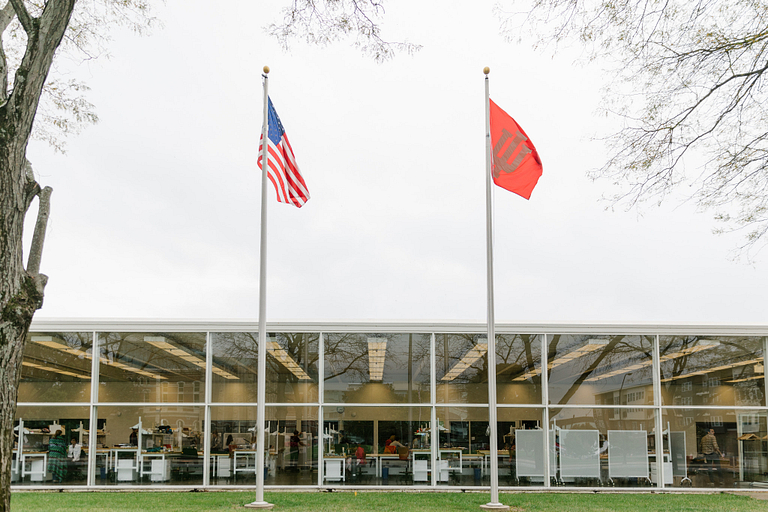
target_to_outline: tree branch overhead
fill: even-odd
[[[589,173],[595,179],[609,179],[616,189],[610,201],[632,207],[646,201],[661,201],[683,184],[693,192],[688,195],[701,209],[711,209],[725,231],[746,230],[744,250],[752,250],[768,228],[768,196],[744,192],[768,189],[768,142],[762,135],[768,122],[768,90],[765,79],[768,68],[768,3],[764,0],[713,0],[679,4],[666,0],[583,0],[534,0],[530,10],[520,15],[498,12],[507,37],[514,37],[523,26],[532,32],[538,46],[578,43],[588,51],[588,59],[602,62],[615,79],[605,88],[603,112],[616,117],[624,126],[606,138],[611,155],[605,165]],[[740,192],[726,184],[741,182]]]

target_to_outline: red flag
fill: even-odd
[[[491,168],[494,183],[498,186],[515,193],[526,199],[529,198],[543,171],[541,160],[533,144],[516,121],[490,99],[490,118],[491,150],[492,155]]]

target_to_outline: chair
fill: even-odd
[[[195,473],[198,465],[202,470],[202,466],[200,463],[200,458],[197,449],[193,447],[182,448],[181,456],[178,460],[181,470],[179,475],[181,479],[188,480],[190,479],[193,473]]]
[[[87,464],[88,456],[85,450],[81,450],[80,456],[78,462],[68,458],[67,467],[67,472],[66,481],[75,481],[84,480],[87,475]]]
[[[398,455],[400,461],[405,461],[405,470],[404,475],[410,475],[410,448],[402,446],[404,447],[398,447]]]

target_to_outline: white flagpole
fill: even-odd
[[[493,240],[492,217],[493,212],[492,195],[491,160],[490,110],[489,103],[489,81],[488,76],[490,69],[486,66],[483,71],[485,75],[486,147],[486,216],[487,238],[487,294],[488,298],[487,313],[487,340],[489,411],[490,443],[491,458],[490,463],[490,502],[480,508],[487,510],[509,510],[508,506],[502,505],[499,500],[498,475],[497,419],[496,402],[496,364],[495,335],[493,257]]]
[[[263,82],[264,86],[262,146],[261,158],[262,168],[261,201],[260,252],[259,315],[258,337],[257,402],[257,410],[256,433],[257,437],[256,458],[256,500],[252,503],[244,505],[247,508],[273,509],[273,505],[264,501],[264,468],[265,456],[264,447],[265,399],[266,353],[266,264],[267,234],[267,174],[268,162],[267,158],[268,146],[268,80],[269,66],[264,66]]]

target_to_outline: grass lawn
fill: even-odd
[[[255,495],[251,492],[203,492],[199,493],[181,492],[113,492],[71,493],[27,492],[12,494],[12,508],[13,512],[94,511],[98,512],[157,511],[180,512],[244,510],[243,505],[253,501]],[[515,511],[588,512],[618,511],[669,512],[682,511],[701,512],[710,511],[735,512],[768,511],[768,502],[747,497],[726,494],[579,494],[550,493],[546,494],[501,494],[501,501]],[[265,492],[265,500],[276,505],[274,511],[296,512],[300,511],[323,512],[432,512],[479,511],[479,505],[488,502],[488,493],[447,493],[357,492],[330,493],[310,492]]]

